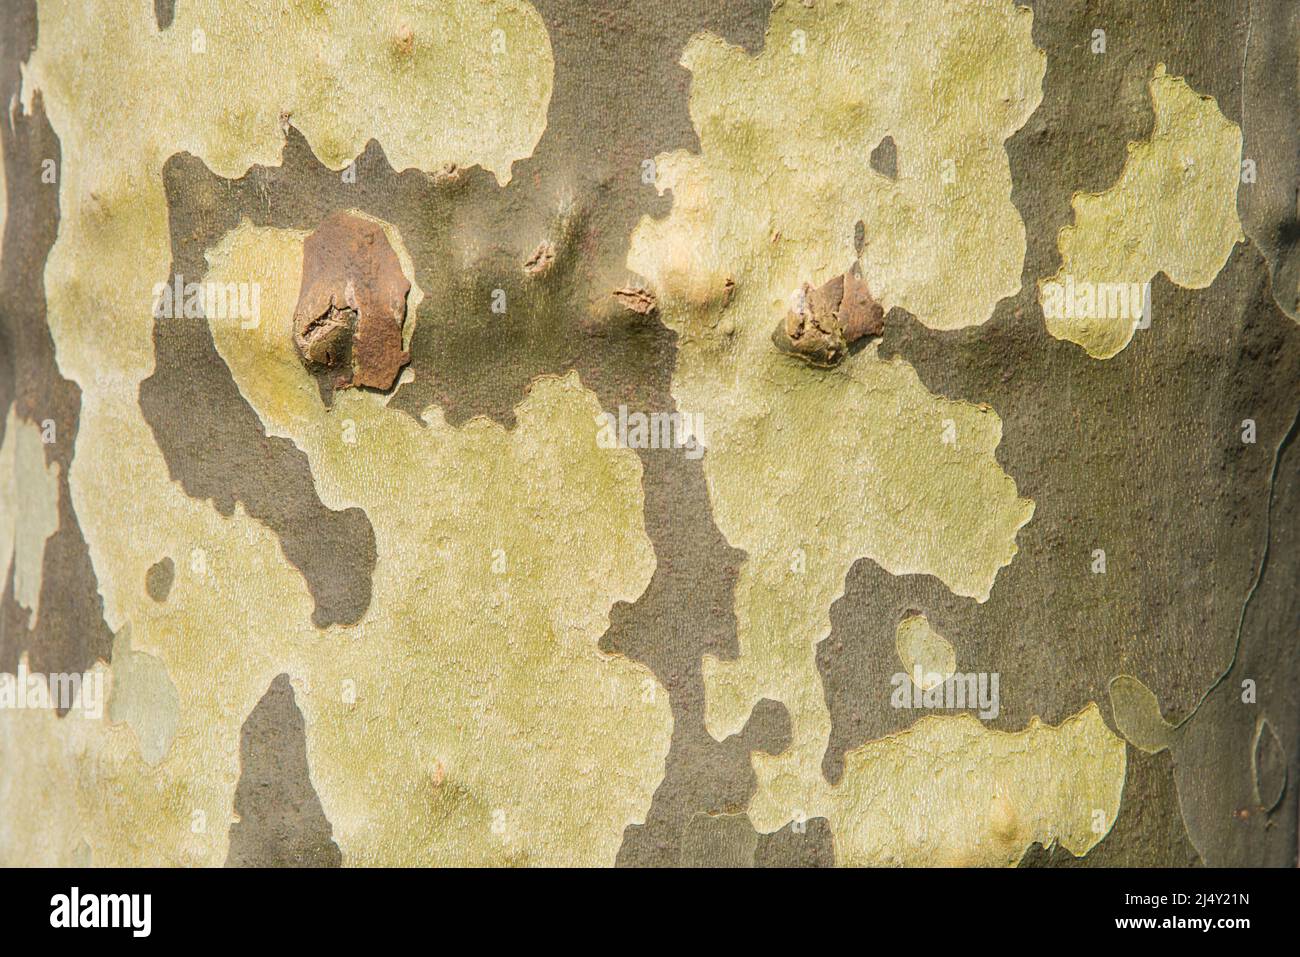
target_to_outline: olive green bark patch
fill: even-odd
[[[155,602],[162,602],[166,600],[170,591],[175,575],[175,568],[173,560],[167,556],[150,566],[146,574],[146,591]]]
[[[1273,810],[1280,801],[1285,791],[1288,775],[1287,760],[1285,752],[1271,723],[1266,718],[1260,720],[1257,730],[1252,761],[1255,783],[1255,789],[1258,806],[1266,812]]]
[[[1272,295],[1282,310],[1300,322],[1300,212],[1295,201],[1300,184],[1300,126],[1294,119],[1300,112],[1300,19],[1290,5],[1283,3],[1249,3],[1245,12],[1247,16],[1242,54],[1240,122],[1243,134],[1243,173],[1237,200],[1244,232],[1270,262]]]
[[[892,137],[887,135],[881,141],[872,151],[870,155],[870,162],[872,169],[884,176],[894,180],[897,176],[898,165],[897,154],[897,147]]]
[[[681,867],[720,867],[724,868],[753,867],[760,836],[754,829],[744,814],[726,814],[718,815],[698,814],[687,824],[682,837]]]
[[[1256,580],[1241,609],[1237,651],[1231,666],[1181,729],[1181,739],[1173,748],[1180,801],[1189,836],[1209,866],[1295,866],[1298,807],[1290,782],[1297,780],[1295,741],[1300,737],[1300,705],[1292,691],[1300,669],[1300,646],[1292,639],[1300,610],[1300,520],[1300,419],[1298,415],[1274,450],[1265,550],[1259,561]]]
[[[1168,748],[1176,739],[1177,728],[1166,721],[1161,714],[1158,701],[1154,693],[1138,679],[1127,675],[1120,675],[1110,682],[1110,694],[1116,727],[1128,742],[1148,753],[1153,754]]]

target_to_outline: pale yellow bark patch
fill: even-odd
[[[553,78],[553,62],[547,30],[538,12],[523,0],[438,4],[393,0],[372,4],[311,0],[177,4],[173,25],[159,32],[149,3],[56,0],[40,5],[39,44],[28,65],[26,81],[43,92],[52,123],[63,140],[65,168],[106,184],[125,166],[147,171],[154,160],[187,149],[223,176],[239,176],[252,163],[277,163],[286,119],[302,131],[324,164],[341,169],[376,138],[394,168],[436,170],[445,163],[482,166],[508,182],[512,162],[530,155],[545,126]]]
[[[1032,12],[1004,0],[884,0],[840,0],[811,7],[788,3],[774,10],[764,50],[754,57],[710,34],[695,37],[681,59],[692,74],[690,111],[702,145],[699,156],[681,151],[657,157],[658,186],[673,191],[674,209],[668,220],[642,222],[628,265],[673,295],[707,294],[710,278],[760,282],[770,310],[806,280],[818,286],[852,262],[855,223],[864,223],[863,275],[884,307],[902,306],[935,330],[982,324],[998,301],[1019,291],[1025,247],[1024,224],[1010,199],[1011,177],[1004,141],[1021,128],[1040,102],[1046,57],[1031,41]],[[898,175],[893,181],[870,168],[869,155],[886,135],[896,143]]]
[[[834,838],[837,865],[846,866],[1007,866],[1016,864],[1034,841],[1046,846],[1056,842],[1075,856],[1083,856],[1109,832],[1118,814],[1125,776],[1126,744],[1108,730],[1095,703],[1053,728],[1034,718],[1022,732],[990,731],[973,715],[927,716],[905,731],[866,744],[846,754],[844,776],[836,787],[825,785],[804,813],[828,818]]]
[[[1093,358],[1108,359],[1123,350],[1132,339],[1138,322],[1104,291],[1119,284],[1146,284],[1160,271],[1180,287],[1196,289],[1208,287],[1226,263],[1235,244],[1244,240],[1236,206],[1242,147],[1242,130],[1222,114],[1213,98],[1196,93],[1183,78],[1168,75],[1160,63],[1149,85],[1156,122],[1150,140],[1129,144],[1126,163],[1118,181],[1105,192],[1074,196],[1074,223],[1062,229],[1057,240],[1063,262],[1056,276],[1038,283],[1048,331],[1055,337],[1081,345]],[[1067,316],[1066,292],[1057,293],[1050,283],[1064,288],[1068,279],[1073,290]],[[1167,316],[1151,316],[1151,322],[1173,321]]]

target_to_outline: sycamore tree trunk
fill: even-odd
[[[1300,744],[1300,490],[1297,206],[1300,24],[1290,3],[1113,2],[998,0],[499,0],[385,4],[17,1],[0,13],[0,216],[0,865],[1295,865]]]

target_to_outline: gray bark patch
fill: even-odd
[[[304,721],[287,674],[277,676],[243,725],[241,736],[241,774],[234,798],[234,809],[239,819],[230,829],[230,844],[226,867],[339,867],[342,862],[341,851],[332,839],[332,826],[326,818],[318,796],[311,782],[307,758]]]

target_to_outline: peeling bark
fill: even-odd
[[[302,284],[294,319],[294,341],[303,362],[316,376],[327,375],[334,389],[364,387],[385,391],[393,387],[403,366],[410,360],[409,352],[402,348],[407,295],[411,287],[392,248],[379,225],[341,211],[326,218],[305,243]]]

